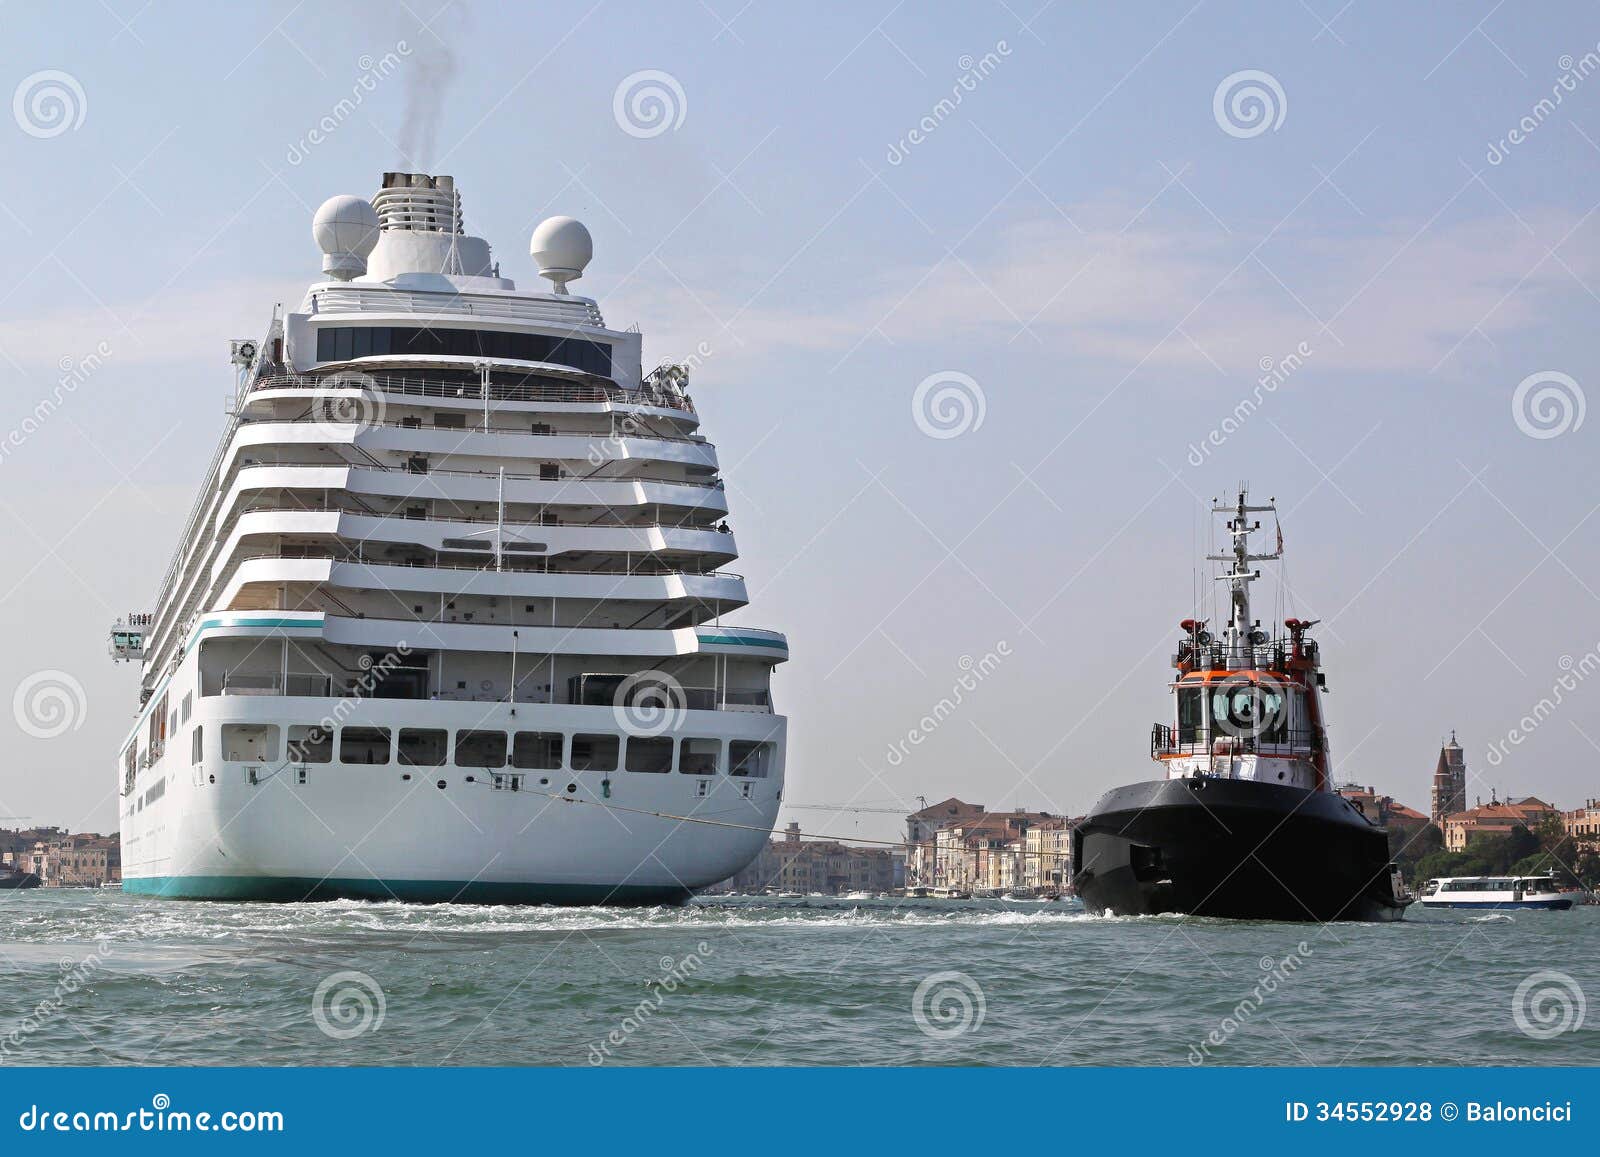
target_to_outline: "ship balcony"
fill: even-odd
[[[602,411],[619,407],[663,410],[678,418],[695,415],[695,408],[688,395],[650,386],[633,391],[610,383],[566,380],[542,375],[492,372],[489,390],[491,407],[502,403]],[[472,399],[482,402],[481,380],[477,375],[441,370],[422,375],[358,370],[365,382],[345,377],[286,374],[268,375],[257,381],[251,394],[271,398],[271,391],[314,392],[326,395],[332,388],[347,391],[375,390],[386,396],[431,399]]]
[[[220,682],[207,689],[205,695],[306,698],[369,698],[358,680],[319,674],[258,674],[224,673]],[[610,699],[602,701],[575,692],[574,688],[519,681],[514,697],[506,679],[492,688],[424,690],[420,681],[413,685],[411,694],[395,693],[396,688],[387,688],[380,698],[385,701],[402,700],[499,704],[619,706]],[[773,714],[771,691],[673,683],[667,696],[676,710]],[[533,680],[539,674],[535,672],[526,677]]]
[[[714,518],[728,513],[727,497],[720,484],[702,480],[647,475],[614,478],[575,476],[556,467],[537,474],[507,472],[503,479],[495,472],[433,470],[422,476],[398,466],[340,464],[258,464],[241,467],[227,485],[226,498],[216,506],[216,518],[226,520],[248,496],[260,503],[264,492],[284,506],[295,502],[290,496],[307,493],[318,496],[342,491],[377,503],[404,502],[407,508],[430,503],[491,506],[502,499],[510,506],[542,510],[587,521],[613,511],[624,517],[642,506]]]
[[[709,571],[737,557],[737,545],[731,531],[708,528],[673,526],[655,523],[636,525],[571,525],[556,523],[499,523],[489,520],[360,515],[337,510],[312,511],[295,509],[246,511],[219,533],[226,538],[218,556],[217,579],[249,538],[268,536],[310,537],[363,543],[362,555],[370,559],[375,552],[371,544],[392,544],[397,548],[491,558],[498,538],[505,556],[541,560],[572,556],[615,556],[623,561],[622,573],[630,573],[633,558],[693,558]],[[372,561],[388,562],[380,556]]]
[[[1188,756],[1208,757],[1213,755],[1228,757],[1247,754],[1289,757],[1315,755],[1323,750],[1323,732],[1319,729],[1268,727],[1256,734],[1243,730],[1238,734],[1219,728],[1175,728],[1166,724],[1153,724],[1151,736],[1151,757],[1156,760]]]

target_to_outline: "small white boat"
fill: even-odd
[[[849,900],[870,900],[876,898],[875,894],[871,892],[857,890],[845,894],[842,898]]]
[[[1467,877],[1430,879],[1424,886],[1418,901],[1424,908],[1449,908],[1491,910],[1563,910],[1572,908],[1573,898],[1560,892],[1555,878],[1549,876],[1523,877]]]

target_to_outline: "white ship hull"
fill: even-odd
[[[295,900],[344,898],[469,903],[672,903],[739,872],[758,853],[776,819],[783,780],[781,761],[763,778],[612,771],[585,771],[350,763],[264,763],[218,758],[171,770],[165,791],[146,805],[140,797],[123,821],[124,891],[177,898]],[[507,706],[469,703],[367,701],[344,725],[583,733],[615,728],[610,708],[519,703],[513,719]],[[202,727],[246,720],[286,727],[322,716],[336,705],[332,700],[227,697],[195,718]],[[685,711],[676,734],[773,739],[781,750],[785,720],[774,715]],[[520,775],[517,791],[493,783]]]

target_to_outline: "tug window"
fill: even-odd
[[[1204,694],[1201,688],[1180,688],[1177,693],[1178,697],[1178,739],[1180,743],[1194,743],[1200,741],[1205,726],[1204,713]]]
[[[1284,691],[1280,688],[1259,684],[1230,681],[1213,689],[1211,707],[1216,729],[1227,735],[1255,739],[1265,743],[1281,743],[1287,741],[1288,713]]]

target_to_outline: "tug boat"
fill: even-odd
[[[1174,723],[1153,726],[1150,755],[1166,770],[1164,778],[1116,788],[1102,796],[1073,835],[1074,890],[1091,912],[1116,915],[1187,914],[1222,918],[1328,922],[1398,920],[1412,900],[1388,854],[1387,832],[1334,790],[1320,695],[1327,688],[1318,645],[1308,634],[1317,620],[1285,619],[1286,635],[1270,636],[1251,615],[1250,584],[1262,574],[1254,564],[1283,558],[1281,526],[1273,553],[1250,553],[1249,537],[1261,529],[1260,513],[1276,514],[1275,504],[1252,506],[1242,485],[1235,503],[1214,505],[1214,513],[1226,514],[1232,550],[1208,559],[1232,565],[1219,579],[1229,585],[1232,613],[1219,641],[1201,620],[1185,619],[1175,655]]]

